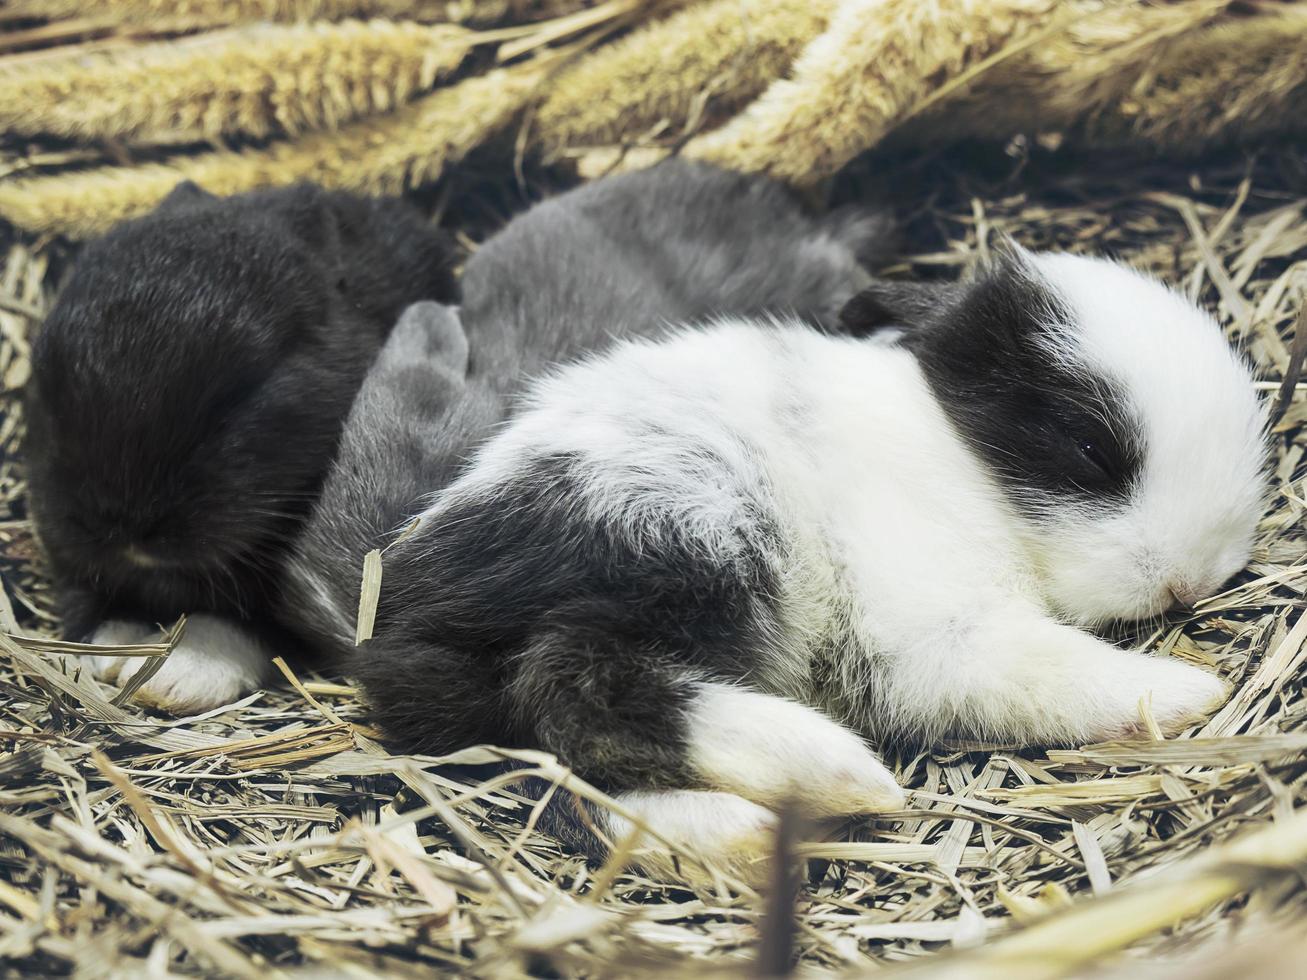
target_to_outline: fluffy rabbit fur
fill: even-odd
[[[353,650],[361,557],[420,509],[418,499],[450,483],[472,452],[506,416],[527,378],[560,361],[607,346],[617,337],[662,335],[670,324],[721,315],[791,314],[821,328],[840,329],[839,310],[871,280],[861,264],[886,250],[889,228],[883,217],[857,209],[814,218],[803,212],[779,184],[685,161],[671,160],[644,171],[600,180],[541,203],[516,219],[478,249],[463,272],[461,320],[471,347],[465,380],[455,390],[448,383],[448,363],[436,364],[434,376],[417,361],[390,360],[379,366],[347,429],[341,455],[288,569],[283,619],[296,633],[313,637],[317,648],[345,654]],[[415,312],[411,332],[436,329],[446,350],[450,322],[429,306]]]
[[[183,644],[138,696],[177,711],[221,704],[258,685],[268,662],[261,638],[237,623],[264,623],[286,545],[302,522],[333,458],[344,420],[367,370],[403,308],[420,298],[455,299],[448,241],[403,202],[330,193],[309,185],[220,199],[184,183],[153,214],[121,225],[86,248],[33,346],[27,451],[34,514],[60,590],[67,635],[105,643],[140,642],[182,613],[193,614]],[[109,680],[122,680],[141,663],[103,656],[92,663]]]
[[[970,281],[938,290],[932,303],[920,288],[875,286],[846,310],[851,327],[901,326],[898,339],[829,337],[784,320],[728,319],[657,342],[632,342],[539,380],[520,414],[478,452],[471,466],[422,510],[420,525],[387,551],[376,637],[360,649],[354,667],[385,730],[419,750],[439,754],[481,741],[547,749],[615,794],[624,806],[677,844],[748,871],[765,851],[774,806],[795,796],[814,819],[899,809],[904,795],[863,738],[927,741],[950,735],[1040,744],[1079,744],[1138,732],[1142,698],[1164,730],[1176,731],[1215,708],[1226,692],[1221,678],[1176,659],[1120,649],[1081,629],[1111,619],[1144,617],[1210,595],[1247,562],[1266,490],[1264,418],[1247,368],[1209,317],[1156,282],[1108,260],[1010,250]],[[365,402],[349,423],[379,439],[407,395],[380,373],[368,381],[386,416],[368,420]],[[581,828],[590,822],[612,841],[633,830],[627,820],[596,811],[580,821],[572,810],[573,839],[599,847]],[[645,854],[646,868],[666,869],[669,856],[656,849]]]

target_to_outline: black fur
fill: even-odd
[[[79,640],[107,615],[166,621],[183,612],[213,611],[253,617],[274,589],[280,552],[305,515],[332,458],[345,416],[368,367],[401,310],[416,299],[455,297],[448,242],[402,202],[329,193],[310,185],[220,199],[184,183],[151,214],[122,224],[86,248],[33,346],[27,448],[34,513],[63,598],[66,633]],[[129,548],[157,565],[148,568],[126,559]]]
[[[1056,363],[1043,342],[1070,316],[1062,300],[1024,269],[1021,254],[1007,249],[969,281],[937,285],[875,284],[847,305],[841,315],[854,333],[895,325],[905,328],[904,344],[915,353],[928,381],[952,423],[987,462],[1017,500],[1035,508],[1046,505],[1049,497],[1109,500],[1126,498],[1142,464],[1143,448],[1135,437],[1138,427],[1127,413],[1128,400],[1102,379],[1075,373]]]
[[[756,540],[743,540],[727,565],[711,557],[690,533],[668,526],[657,548],[642,548],[616,529],[607,534],[574,505],[580,493],[568,457],[540,461],[488,495],[459,498],[388,552],[375,638],[361,649],[354,667],[386,732],[425,753],[442,754],[478,742],[547,749],[601,785],[693,786],[693,775],[685,768],[682,712],[697,678],[747,678],[767,635],[777,628],[765,598],[779,592],[767,557],[777,550],[764,528]]]

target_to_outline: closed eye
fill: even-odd
[[[1097,467],[1107,477],[1114,479],[1119,476],[1119,469],[1109,456],[1098,444],[1091,440],[1082,438],[1077,441],[1078,448],[1082,455]]]

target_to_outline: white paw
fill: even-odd
[[[1228,699],[1229,687],[1219,676],[1179,660],[1139,655],[1140,662],[1120,678],[1121,703],[1119,717],[1106,719],[1095,740],[1107,740],[1145,735],[1147,731],[1139,711],[1139,703],[1144,700],[1158,725],[1166,735],[1176,734],[1206,718]]]
[[[1150,689],[1149,707],[1153,716],[1165,733],[1174,734],[1207,718],[1228,699],[1230,692],[1228,684],[1216,674],[1178,660],[1166,659],[1159,662],[1167,667],[1161,684]]]
[[[665,879],[703,879],[703,869],[692,861],[676,860],[676,853],[687,854],[756,885],[766,882],[776,842],[777,817],[771,812],[747,800],[728,793],[686,790],[630,791],[616,797],[621,804],[675,847],[673,851],[646,834],[638,844],[634,862],[648,874]],[[635,832],[635,824],[623,817],[608,813],[605,828],[614,845],[619,845]]]
[[[771,808],[794,799],[806,815],[817,818],[837,817],[902,809],[906,798],[890,772],[857,735],[813,709],[791,701],[725,685],[703,684],[690,713],[690,763],[710,785]]]
[[[158,628],[145,622],[122,620],[109,620],[102,623],[86,642],[102,646],[131,646],[158,642]],[[62,658],[70,671],[76,669],[87,671],[96,679],[109,683],[116,683],[121,669],[126,665],[136,662],[134,658],[106,655],[66,655]]]
[[[214,616],[198,614],[189,618],[182,640],[170,653],[162,666],[133,696],[134,702],[176,715],[194,714],[227,704],[261,687],[267,674],[270,658],[262,643],[238,625]],[[97,629],[90,642],[100,645],[117,645],[161,642],[157,629],[143,624],[110,620]],[[106,656],[78,656],[77,661],[88,664],[97,678],[123,687],[150,659]]]
[[[840,728],[839,733],[845,737],[839,741],[822,739],[823,751],[809,767],[810,780],[800,801],[806,814],[818,818],[826,818],[900,810],[906,806],[905,792],[897,783],[893,775],[857,735]]]

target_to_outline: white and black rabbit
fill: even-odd
[[[641,172],[604,178],[543,202],[516,218],[477,250],[463,271],[460,319],[471,347],[466,378],[456,394],[414,362],[408,372],[380,365],[373,387],[400,386],[370,413],[361,403],[344,437],[346,445],[288,567],[282,621],[297,634],[313,637],[317,648],[346,654],[353,650],[361,555],[387,541],[389,532],[415,511],[419,499],[451,482],[473,451],[508,414],[526,379],[553,365],[625,337],[663,335],[671,324],[721,315],[790,314],[820,329],[842,330],[838,317],[844,304],[872,280],[862,265],[883,255],[890,245],[890,223],[878,212],[857,208],[810,216],[778,183],[674,158]],[[442,314],[437,331],[453,329]]]
[[[546,376],[532,387],[523,410],[477,453],[470,468],[420,510],[421,524],[387,550],[376,632],[353,663],[383,729],[412,747],[436,754],[483,742],[547,749],[613,793],[624,806],[675,843],[747,871],[767,852],[773,807],[794,796],[815,819],[894,810],[904,795],[862,737],[929,742],[946,734],[1036,744],[1079,744],[1139,732],[1141,698],[1163,729],[1176,730],[1214,709],[1226,691],[1220,677],[1178,660],[1117,648],[1083,629],[1109,620],[1143,618],[1212,594],[1247,562],[1266,493],[1264,416],[1246,367],[1211,318],[1157,282],[1108,260],[1009,250],[966,282],[935,289],[874,285],[845,311],[854,328],[902,327],[897,339],[826,336],[784,319],[728,319],[657,342],[635,341]],[[623,817],[571,810],[568,836],[598,850],[588,825],[615,841],[633,829]],[[370,421],[361,403],[349,426],[385,439],[385,412]],[[642,860],[653,871],[667,868],[666,854],[655,847]]]
[[[268,666],[262,633],[285,547],[303,520],[331,462],[342,425],[362,381],[402,309],[421,298],[456,299],[449,240],[404,202],[326,192],[311,184],[220,199],[186,182],[146,217],[123,223],[84,249],[33,345],[26,449],[34,517],[56,579],[67,636],[100,643],[139,642],[184,612],[191,615],[185,640],[138,697],[178,711],[221,704],[258,685]],[[91,661],[110,680],[141,663],[105,657]]]

